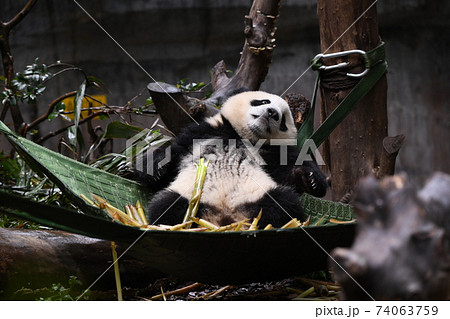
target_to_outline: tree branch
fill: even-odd
[[[14,62],[9,43],[9,36],[11,29],[19,23],[31,10],[37,1],[38,0],[29,0],[20,12],[8,22],[0,22],[0,51],[2,58],[3,67],[6,79],[6,88],[13,89],[11,84],[14,74],[13,64]],[[6,100],[0,117],[0,121],[5,119],[8,108],[11,112],[11,115],[13,119],[15,130],[18,134],[23,134],[24,128],[24,122],[19,106]]]
[[[71,124],[66,126],[62,128],[52,132],[50,132],[36,141],[37,144],[39,144],[50,138],[55,136],[64,132],[69,128],[74,125],[73,123]],[[85,118],[79,121],[79,125],[86,123],[86,122],[91,120],[96,117],[102,115],[108,115],[108,114],[116,112],[115,110],[103,110],[105,111],[96,112],[91,114]]]
[[[23,19],[31,10],[35,4],[36,4],[37,0],[29,0],[27,3],[17,15],[9,21],[5,23],[2,22],[3,25],[8,29],[8,33],[13,28],[19,23],[23,20]]]
[[[276,19],[279,15],[280,0],[254,0],[253,4],[248,15],[245,18],[245,22],[244,34],[246,38],[239,63],[236,71],[231,78],[227,78],[225,62],[221,61],[212,69],[212,84],[215,89],[215,91],[211,97],[203,102],[207,105],[221,105],[234,91],[244,88],[251,90],[258,90],[267,75],[271,61],[273,49],[275,48],[275,39],[274,37],[276,29],[275,25]]]
[[[66,98],[76,95],[77,91],[73,91],[65,94],[59,97],[50,103],[46,113],[42,115],[29,124],[27,125],[26,130],[28,130],[34,127],[47,119],[49,115],[53,112],[55,106],[60,102]]]

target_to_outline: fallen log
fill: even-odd
[[[82,289],[86,289],[103,274],[112,263],[111,245],[109,241],[90,238],[85,236],[60,231],[0,228],[0,300],[10,299],[25,299],[20,293],[16,293],[20,288],[39,289],[45,287],[51,287],[52,284],[59,283],[66,286],[70,276],[76,276],[83,284]],[[123,287],[144,287],[154,282],[155,279],[161,277],[161,273],[154,270],[148,265],[125,254],[119,261],[121,278]],[[98,290],[116,289],[113,270],[111,267],[91,289]],[[119,256],[128,247],[118,247]]]
[[[339,248],[332,251],[331,266],[335,274],[335,278],[342,286],[344,299],[351,300],[371,299],[380,300],[450,300],[450,176],[442,173],[437,173],[419,193],[408,181],[405,175],[398,175],[378,181],[372,177],[364,179],[359,186],[354,203],[358,218],[357,233],[353,246],[349,249]]]

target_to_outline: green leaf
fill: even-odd
[[[68,131],[68,137],[70,144],[74,147],[76,147],[77,143],[77,133],[81,114],[82,102],[84,98],[85,94],[86,84],[86,79],[80,86],[78,90],[74,99],[74,125],[69,128]]]
[[[77,129],[77,142],[79,146],[80,152],[81,153],[82,153],[86,146],[84,138],[82,133],[79,127]]]
[[[108,124],[104,136],[106,138],[124,138],[128,139],[133,137],[138,133],[142,131],[143,129],[139,127],[126,124],[121,122],[115,121]]]
[[[61,112],[65,110],[66,106],[64,102],[60,101],[62,102],[57,103],[55,107],[55,111]]]
[[[133,137],[144,129],[138,127],[122,123],[123,122],[113,121],[107,127],[105,131],[91,146],[85,156],[86,160],[90,154],[98,148],[105,138],[123,138],[128,139]]]
[[[149,105],[153,104],[153,100],[151,98],[147,98],[145,104],[145,106],[149,106]]]
[[[92,86],[104,92],[107,92],[108,90],[106,86],[103,81],[93,76],[88,76],[87,78],[89,86]]]
[[[50,113],[47,118],[50,122],[51,121],[59,115],[59,112],[53,111],[55,112]]]
[[[76,146],[76,131],[74,126],[72,126],[68,128],[68,138],[72,146]]]

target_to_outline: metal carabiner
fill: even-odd
[[[347,73],[346,75],[349,77],[359,78],[364,76],[369,71],[370,65],[368,57],[365,51],[356,49],[354,50],[350,50],[327,54],[323,54],[321,53],[315,56],[313,60],[313,64],[317,64],[318,61],[322,59],[340,57],[352,54],[361,54],[364,59],[365,70],[360,73]],[[349,62],[342,62],[335,65],[325,66],[327,65],[321,65],[316,69],[321,70],[331,70],[336,69],[343,68],[349,65]]]

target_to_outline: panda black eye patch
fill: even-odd
[[[262,100],[252,100],[250,103],[252,107],[260,106],[261,105],[270,104],[271,102],[270,100],[266,99]]]
[[[283,114],[280,125],[280,130],[284,132],[288,130],[287,126],[286,125],[286,119],[284,114]]]

